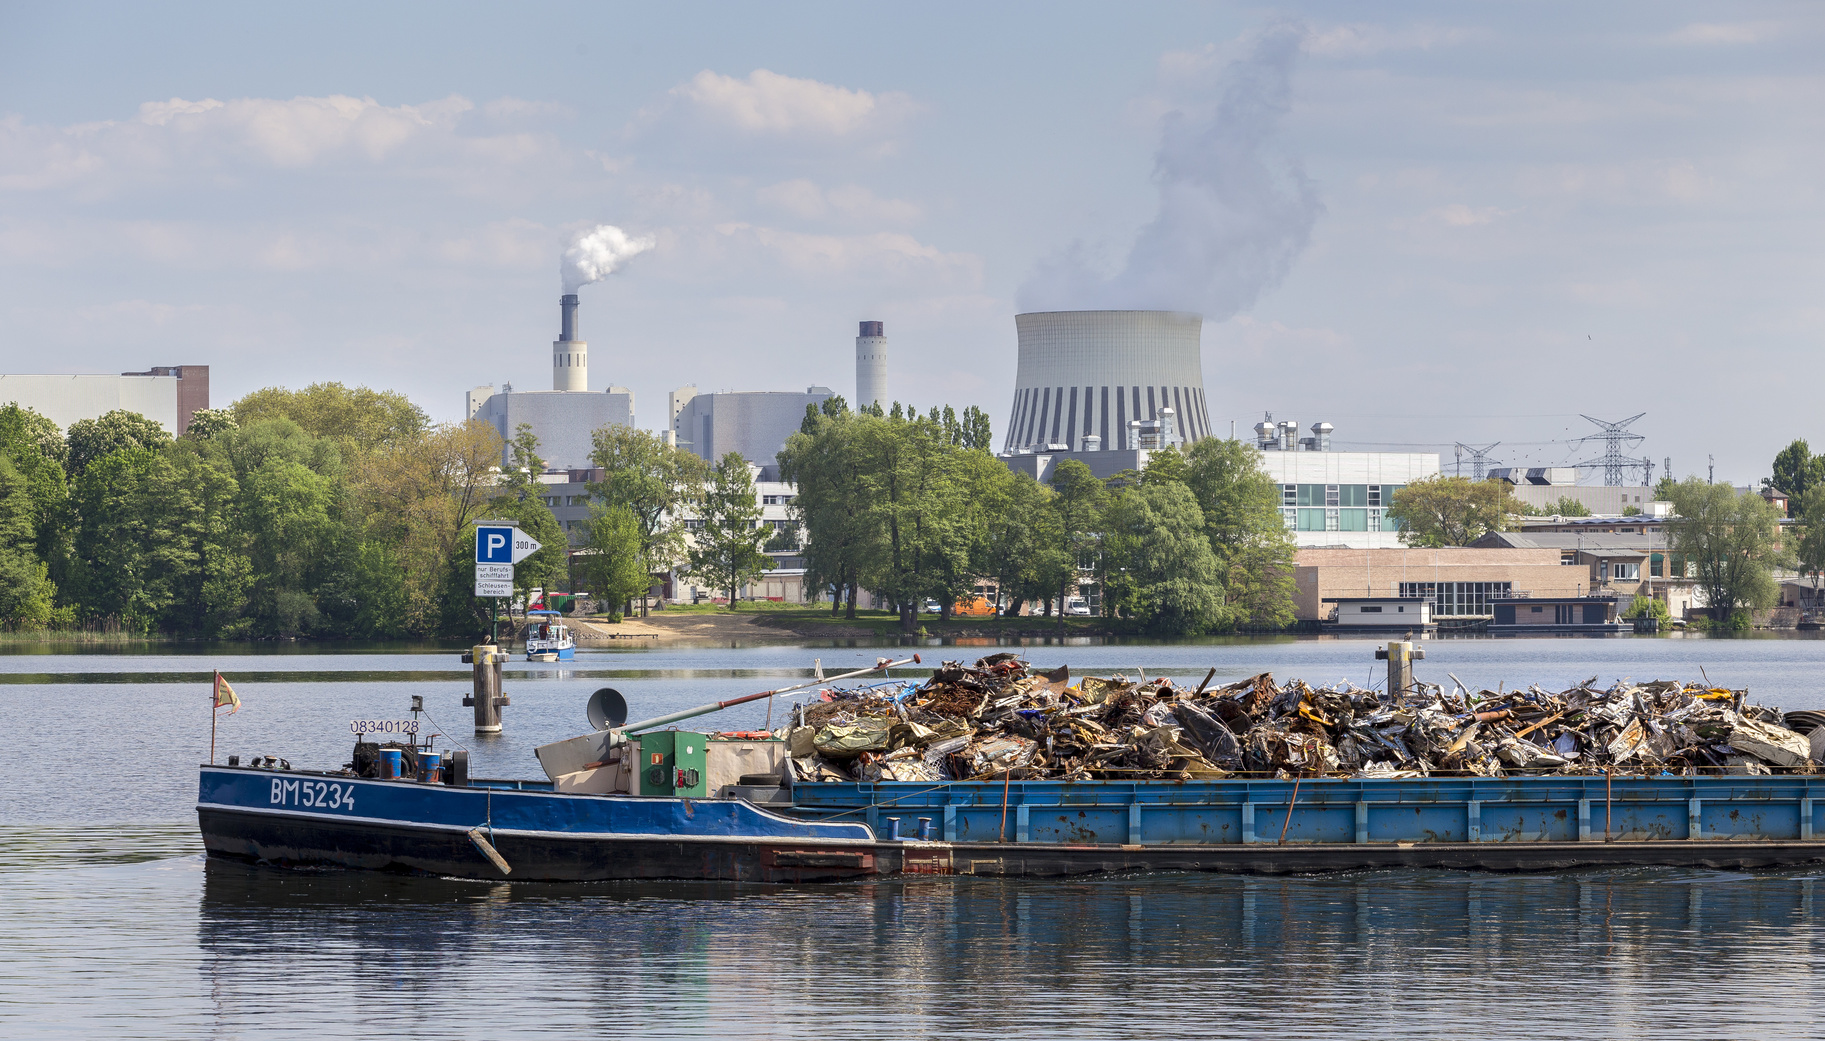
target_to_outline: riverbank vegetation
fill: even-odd
[[[550,586],[564,578],[564,538],[529,475],[538,473],[535,444],[511,445],[514,467],[499,471],[505,445],[486,424],[436,425],[402,395],[320,383],[299,392],[273,388],[250,395],[228,409],[198,412],[178,439],[142,416],[118,410],[60,431],[47,418],[15,404],[0,407],[0,624],[13,631],[69,631],[214,639],[353,638],[466,635],[479,623],[468,564],[470,524],[481,518],[514,519],[548,547],[519,566],[521,583]]]

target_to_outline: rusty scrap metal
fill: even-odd
[[[1454,690],[1422,682],[1392,693],[1342,683],[1318,688],[1297,680],[1279,684],[1266,672],[1225,686],[1178,686],[1167,678],[1071,676],[1066,668],[1038,672],[1015,654],[1002,652],[969,665],[945,661],[926,682],[828,691],[798,714],[798,725],[785,728],[796,780],[949,781],[1203,779],[1237,776],[1395,778],[1445,774],[1487,776],[1812,772],[1825,764],[1825,713],[1790,713],[1746,703],[1747,691],[1665,681],[1597,686],[1594,677],[1563,691],[1499,687],[1474,693],[1453,676]]]

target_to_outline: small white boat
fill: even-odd
[[[533,610],[528,612],[529,626],[526,641],[526,657],[528,661],[558,661],[573,660],[575,645],[570,631],[559,612],[550,610]]]

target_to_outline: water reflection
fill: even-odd
[[[362,1022],[406,1030],[433,1026],[480,998],[499,1034],[606,1030],[605,1024],[647,1024],[633,1033],[806,1037],[879,1033],[957,1037],[1220,1035],[1268,1032],[1315,1037],[1682,1033],[1710,1020],[1729,1036],[1815,1036],[1824,997],[1814,985],[1820,938],[1813,875],[1639,870],[1516,877],[1408,872],[1286,879],[1161,874],[1053,882],[947,878],[816,888],[654,883],[557,886],[384,878],[341,872],[301,875],[212,862],[206,871],[198,925],[199,967],[226,1027],[254,1028],[265,1010],[287,1001],[297,1027],[336,1019],[336,996],[359,996],[366,980],[386,980],[387,992],[362,1005]]]

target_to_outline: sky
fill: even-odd
[[[1601,456],[1593,424],[1641,414],[1631,455],[1749,485],[1796,436],[1825,450],[1825,425],[1795,389],[1821,374],[1825,318],[1825,7],[1812,3],[776,4],[40,4],[0,0],[0,372],[121,372],[168,364],[209,364],[216,406],[263,386],[332,381],[405,391],[439,422],[461,419],[464,391],[481,383],[547,390],[563,253],[603,224],[650,245],[579,291],[592,388],[631,387],[640,426],[662,426],[668,390],[799,390],[816,383],[853,395],[856,322],[885,321],[893,397],[919,405],[982,406],[999,430],[1011,407],[1018,310],[1111,306],[1167,307],[1204,313],[1203,362],[1213,424],[1245,433],[1261,417],[1333,422],[1341,449],[1439,451],[1450,473],[1462,442],[1509,466],[1565,465]]]

